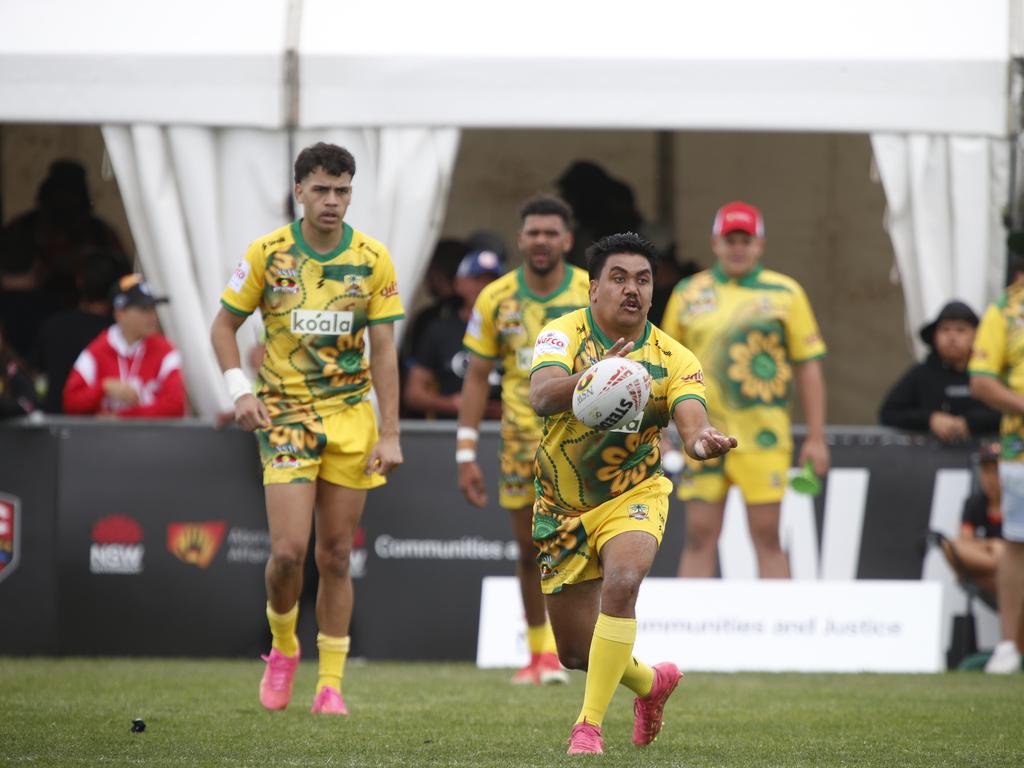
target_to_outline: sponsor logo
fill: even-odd
[[[282,275],[275,278],[272,287],[272,292],[277,293],[283,292],[285,293],[296,294],[299,290],[297,280],[292,277]]]
[[[16,569],[20,559],[20,500],[16,497],[5,494],[0,494],[0,581],[2,581]]]
[[[692,381],[699,383],[704,383],[704,377],[702,369],[683,377],[683,382]]]
[[[299,460],[297,456],[288,450],[283,450],[279,448],[279,452],[271,459],[272,468],[276,469],[295,468],[299,466]]]
[[[273,240],[265,241],[263,244],[263,248],[267,248],[284,243],[286,239],[283,235]]]
[[[90,572],[98,574],[140,574],[143,570],[144,547],[143,542],[143,530],[140,524],[132,518],[124,515],[108,515],[96,521],[91,530],[92,541],[90,552]]]
[[[513,560],[518,557],[518,547],[515,541],[490,540],[479,537],[463,537],[459,539],[399,539],[383,533],[374,540],[374,552],[380,559],[409,560],[482,560],[486,561]]]
[[[534,359],[542,355],[551,354],[566,356],[569,341],[568,337],[565,333],[558,331],[548,331],[538,336],[534,350]]]
[[[291,333],[334,336],[351,334],[353,330],[354,316],[351,311],[322,311],[293,309],[291,313]]]
[[[197,523],[171,523],[167,529],[167,549],[182,562],[202,568],[208,567],[218,551],[223,540],[227,523],[220,521]]]
[[[382,298],[387,298],[398,295],[398,286],[397,281],[392,281],[382,290],[380,294]]]
[[[592,382],[594,378],[594,374],[590,372],[586,372],[578,382],[576,388],[579,393],[585,392]]]
[[[344,295],[348,297],[362,297],[364,294],[363,286],[361,277],[357,275],[347,275],[345,279],[346,287],[345,293]]]
[[[226,559],[229,564],[254,565],[264,565],[270,557],[271,550],[269,532],[264,529],[249,529],[232,527],[229,531],[226,538]]]
[[[530,370],[535,356],[534,349],[532,348],[521,348],[516,351],[517,366],[519,370]]]
[[[499,333],[503,336],[514,336],[525,333],[521,312],[518,308],[518,303],[513,300],[507,303],[503,301],[496,320],[496,326]]]
[[[234,292],[240,292],[251,270],[250,264],[243,259],[235,268],[229,281],[229,286]]]
[[[478,309],[474,307],[467,325],[466,334],[480,340],[482,332],[482,318]]]
[[[629,505],[628,510],[628,517],[639,521],[649,519],[649,506],[646,504],[639,503]]]

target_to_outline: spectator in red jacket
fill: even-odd
[[[177,418],[185,415],[185,394],[180,369],[180,355],[167,339],[158,333],[158,321],[155,307],[168,299],[155,297],[139,274],[122,277],[115,290],[112,300],[115,324],[102,332],[80,354],[64,387],[63,406],[65,414],[94,414],[130,418]]]

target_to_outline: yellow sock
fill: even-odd
[[[317,641],[319,652],[319,675],[316,689],[316,693],[326,686],[334,687],[340,692],[345,663],[350,648],[350,637],[333,637],[318,632]]]
[[[295,632],[298,614],[298,602],[288,612],[281,614],[274,611],[268,601],[266,613],[272,634],[272,647],[276,649],[281,653],[293,657],[298,651],[298,640]]]
[[[654,677],[654,669],[633,657],[627,664],[620,683],[641,697],[647,696],[653,687]]]
[[[600,613],[596,623],[590,649],[583,706],[576,723],[586,721],[599,727],[615,691],[630,660],[636,635],[636,620],[610,616]]]
[[[550,622],[546,621],[543,625],[533,626],[527,626],[527,640],[530,653],[532,657],[543,653],[556,652],[556,646],[554,637]]]

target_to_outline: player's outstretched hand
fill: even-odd
[[[375,473],[385,476],[404,462],[398,436],[381,436],[369,455],[365,472],[368,475]]]
[[[725,435],[711,426],[707,426],[698,433],[688,453],[694,458],[700,460],[715,458],[723,455],[738,445],[735,437]]]
[[[619,356],[626,356],[632,351],[635,345],[633,341],[626,341],[621,336],[606,352],[603,359]]]
[[[259,428],[269,428],[271,424],[270,415],[265,405],[256,397],[250,394],[241,396],[235,402],[235,420],[242,428],[248,431],[253,431]]]
[[[480,508],[486,507],[487,503],[486,487],[482,471],[476,461],[458,463],[458,484],[466,499],[472,504]]]

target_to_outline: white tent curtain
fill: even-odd
[[[209,326],[218,308],[220,292],[251,240],[287,222],[287,202],[292,186],[287,134],[283,131],[142,125],[107,125],[102,129],[143,269],[156,292],[172,299],[160,312],[164,331],[181,352],[187,389],[196,413],[208,419],[231,408],[209,341]],[[441,225],[458,142],[457,129],[387,129],[299,132],[293,145],[297,148],[325,139],[349,148],[357,159],[354,199],[345,220],[389,246],[407,302],[419,281]],[[257,341],[257,318],[238,334],[243,356]]]
[[[871,138],[875,161],[885,191],[887,203],[886,227],[892,242],[905,299],[907,330],[919,354],[925,350],[916,333],[920,327],[933,319],[948,300],[957,299],[967,302],[980,316],[986,305],[996,297],[1004,285],[1006,232],[1000,214],[1008,197],[1009,143],[1001,139],[924,134],[875,134]]]

